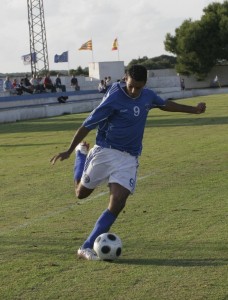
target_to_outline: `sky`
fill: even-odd
[[[83,68],[87,67],[90,62],[100,62],[122,60],[126,66],[133,59],[145,56],[149,58],[159,56],[163,54],[173,55],[165,51],[164,46],[165,37],[167,33],[175,34],[175,29],[179,27],[185,19],[199,20],[203,14],[203,9],[211,3],[216,2],[224,3],[223,1],[197,0],[105,0],[43,0],[49,63],[49,70],[61,70],[76,69],[79,65]],[[31,72],[31,65],[24,65],[21,59],[21,55],[27,55],[30,51],[27,0],[0,0],[0,73],[23,72]],[[63,53],[65,51],[69,51],[69,63],[54,63],[54,55]],[[80,46],[92,38],[93,46],[93,51],[79,51]],[[118,38],[119,50],[115,52],[111,50],[114,38]]]

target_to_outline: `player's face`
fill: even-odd
[[[137,81],[133,79],[129,76],[128,75],[125,81],[126,83],[126,91],[130,97],[135,98],[139,96],[141,92],[141,91],[145,85],[145,82],[143,81]]]

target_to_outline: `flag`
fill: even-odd
[[[112,50],[118,50],[118,40],[116,37],[112,45]]]
[[[23,61],[24,65],[32,64],[30,63],[32,62],[36,63],[37,62],[36,57],[36,53],[34,53],[36,52],[32,53],[21,56],[21,58]]]
[[[54,63],[64,62],[68,62],[68,51],[64,52],[60,55],[57,55],[57,53],[54,57]]]
[[[80,50],[92,50],[92,40],[90,40],[88,41],[82,45],[79,49]]]

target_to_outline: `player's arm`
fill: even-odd
[[[164,106],[158,107],[162,110],[172,112],[180,112],[196,114],[200,114],[205,112],[206,108],[206,104],[202,102],[197,104],[196,106],[185,105],[177,103],[173,101],[167,100]]]
[[[76,132],[68,149],[69,150],[67,150],[56,155],[52,157],[53,158],[49,161],[54,165],[55,163],[58,159],[61,161],[69,158],[71,154],[79,143],[86,137],[90,130],[84,126],[82,125]]]

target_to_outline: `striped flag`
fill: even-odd
[[[90,40],[88,41],[82,45],[79,49],[80,50],[92,50],[92,40]]]
[[[118,40],[116,37],[112,45],[112,52],[114,50],[118,50]]]

